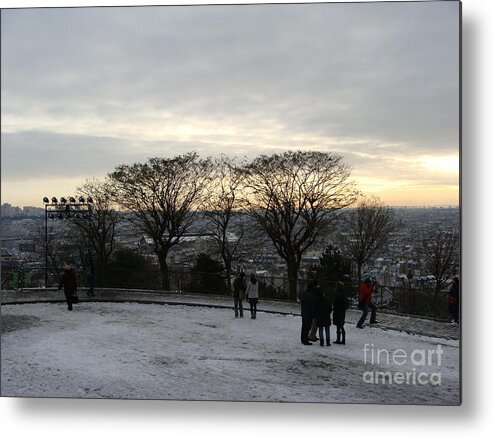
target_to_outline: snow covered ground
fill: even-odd
[[[251,320],[247,312],[244,319],[236,319],[230,309],[156,304],[85,302],[75,306],[74,312],[68,312],[64,303],[40,303],[2,306],[1,375],[1,396],[154,399],[369,403],[458,405],[459,401],[459,341],[415,335],[373,327],[358,331],[353,324],[346,324],[347,344],[322,347],[318,344],[304,346],[299,342],[301,318],[293,315],[266,314],[259,311],[255,320]],[[332,341],[336,332],[331,326]]]

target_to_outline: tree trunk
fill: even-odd
[[[167,263],[167,251],[161,251],[161,252],[157,254],[159,260],[161,277],[162,289],[168,291],[170,290],[170,286],[169,269]]]
[[[295,301],[296,301],[297,297],[298,267],[295,262],[288,262],[287,267],[288,278],[289,292],[289,299]]]
[[[231,262],[228,260],[224,259],[225,264],[226,278],[226,283],[227,287],[226,291],[226,295],[230,295],[232,290],[231,277]]]

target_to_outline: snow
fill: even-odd
[[[346,324],[347,345],[321,346],[317,343],[310,346],[300,345],[301,317],[259,312],[253,321],[247,311],[244,318],[235,319],[232,309],[191,306],[126,303],[85,302],[75,305],[73,312],[67,311],[65,304],[40,303],[2,306],[2,336],[1,351],[2,379],[1,396],[148,399],[366,403],[458,405],[459,401],[459,341],[415,335],[373,327],[358,331],[353,324]],[[369,383],[364,380],[365,372],[381,371],[392,372],[440,374],[440,385],[412,383]],[[391,354],[400,349],[409,356],[414,351],[441,351],[441,363],[436,359],[423,365],[412,362],[368,362],[368,350],[385,349]],[[332,341],[335,335],[335,328],[331,327]]]

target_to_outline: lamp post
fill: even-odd
[[[89,219],[91,215],[93,201],[91,197],[85,198],[81,197],[77,200],[73,197],[69,197],[68,200],[64,197],[57,199],[56,197],[52,197],[50,202],[49,197],[44,197],[43,201],[45,208],[45,288],[48,288],[48,220],[68,220],[77,218],[78,219]]]

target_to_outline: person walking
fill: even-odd
[[[360,284],[359,293],[359,303],[358,307],[362,310],[362,315],[357,324],[356,327],[363,330],[363,325],[365,321],[368,313],[371,309],[370,324],[374,324],[377,323],[376,318],[376,313],[377,309],[376,305],[372,303],[372,295],[375,289],[376,283],[369,278],[366,278],[365,281]]]
[[[345,339],[346,333],[344,328],[345,320],[345,315],[348,308],[349,304],[344,292],[344,283],[340,281],[336,285],[336,292],[333,305],[333,323],[336,327],[336,339],[335,344],[339,344],[346,345]]]
[[[65,296],[69,311],[73,311],[73,305],[71,305],[77,301],[77,285],[75,272],[73,268],[67,265],[64,267],[64,271],[61,277],[58,287],[59,291],[63,286]]]
[[[233,292],[234,306],[235,318],[243,317],[243,300],[245,296],[245,291],[247,286],[245,277],[245,273],[242,271],[235,279],[233,282]]]
[[[259,297],[258,289],[259,285],[258,281],[253,273],[250,275],[250,279],[247,285],[246,291],[245,295],[250,305],[251,318],[256,320],[257,305]]]
[[[459,324],[459,319],[460,297],[460,283],[458,277],[454,277],[453,282],[450,289],[448,293],[448,310],[452,318],[452,323]]]
[[[330,330],[331,320],[332,306],[327,295],[318,288],[318,296],[316,312],[316,317],[317,325],[319,330],[320,346],[324,346],[324,330],[326,335],[326,345],[329,346],[331,345],[330,338]]]
[[[318,285],[318,281],[314,279],[310,281],[305,289],[299,293],[298,297],[300,301],[301,309],[302,326],[301,327],[301,343],[304,345],[313,345],[309,340],[309,333],[312,323],[312,321],[315,316],[315,298],[313,293]]]

